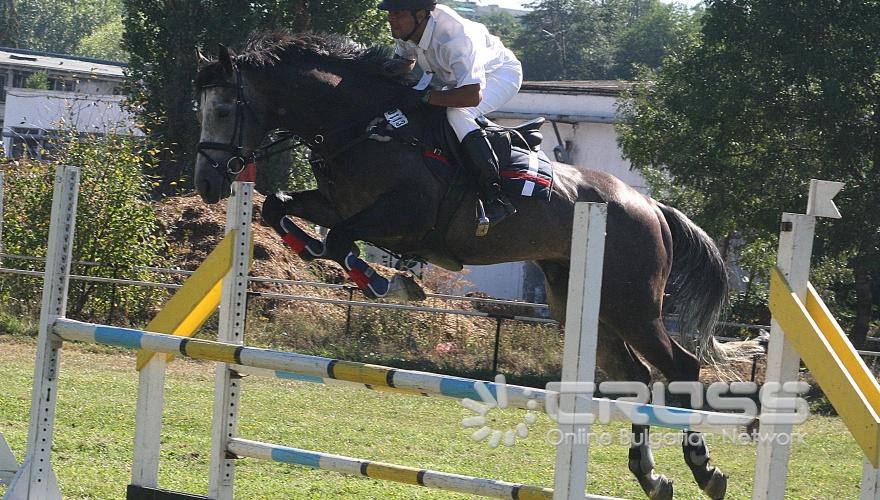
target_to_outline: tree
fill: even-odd
[[[548,80],[585,79],[627,79],[632,77],[634,66],[658,67],[662,57],[679,48],[696,28],[691,16],[684,7],[667,5],[658,0],[541,0],[535,6],[534,10],[522,18],[523,27],[514,45],[522,60],[526,79]]]
[[[153,273],[137,266],[161,266],[166,242],[159,232],[156,211],[146,200],[148,189],[142,171],[143,165],[152,161],[149,141],[113,133],[114,124],[109,124],[104,133],[84,134],[70,127],[64,126],[50,144],[49,162],[22,159],[6,172],[6,214],[4,222],[4,251],[24,255],[45,255],[53,189],[55,165],[77,165],[82,169],[73,252],[73,273],[109,278],[122,276],[130,279],[148,281],[157,279]],[[153,306],[163,294],[145,287],[110,286],[92,281],[75,281],[70,284],[67,310],[71,317],[88,321],[110,321],[113,311],[127,311],[126,319],[135,322],[150,315]],[[41,289],[32,278],[4,275],[0,280],[0,300],[11,312],[28,314],[39,308]],[[27,269],[42,269],[43,263],[25,261],[20,264]],[[78,264],[82,262],[98,263],[94,265]]]
[[[49,85],[48,76],[46,71],[38,71],[33,73],[26,78],[24,82],[24,88],[40,90],[49,90]]]
[[[653,1],[639,7],[638,13],[634,14],[630,23],[617,33],[614,43],[614,66],[615,78],[629,80],[635,76],[635,68],[639,66],[650,68],[658,68],[666,55],[679,51],[686,46],[689,37],[699,31],[699,14],[693,16],[680,4],[667,4],[657,1]]]
[[[75,52],[80,55],[115,61],[128,61],[128,53],[123,49],[122,44],[123,32],[124,28],[121,15],[98,27],[91,33],[80,39]]]
[[[15,7],[15,0],[0,0],[0,46],[11,47],[17,47],[18,43],[20,26]]]
[[[523,30],[514,45],[521,58],[525,80],[561,80],[584,78],[586,63],[581,56],[585,53],[581,49],[588,46],[598,35],[596,26],[592,23],[591,12],[594,5],[588,0],[541,0],[532,11],[523,17]]]
[[[751,245],[768,247],[778,229],[779,211],[803,211],[809,178],[845,181],[848,185],[836,200],[846,219],[820,226],[815,251],[817,260],[833,268],[841,262],[851,274],[836,272],[837,281],[849,280],[836,288],[838,304],[854,312],[849,318],[843,315],[855,345],[863,345],[876,313],[880,274],[880,143],[880,15],[880,1],[844,2],[829,0],[716,0],[707,6],[700,38],[680,55],[668,58],[658,72],[644,74],[625,113],[629,121],[621,127],[621,147],[635,168],[647,172],[661,192],[673,182],[675,188],[664,192],[686,199],[700,211],[697,218],[710,232],[723,237],[736,232]]]
[[[17,15],[20,24],[18,42],[18,47],[35,50],[66,54],[77,54],[76,49],[81,39],[89,35],[97,28],[121,16],[121,0],[15,0]]]
[[[486,26],[489,32],[499,37],[506,47],[513,47],[516,38],[520,35],[522,27],[516,17],[505,11],[497,11],[480,18],[479,21]]]
[[[156,191],[165,194],[173,193],[185,178],[184,166],[192,158],[199,128],[193,111],[191,83],[197,64],[195,49],[199,45],[205,22],[220,22],[218,18],[208,15],[201,2],[180,1],[126,0],[126,13],[124,20],[123,46],[130,54],[124,89],[129,97],[129,106],[137,115],[144,130],[161,143],[160,161],[154,173]]]

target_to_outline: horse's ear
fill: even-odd
[[[218,44],[218,60],[225,71],[229,75],[233,75],[233,60],[234,54],[231,49],[221,44]]]
[[[204,54],[199,47],[196,50],[196,55],[199,68],[200,67],[211,62]]]

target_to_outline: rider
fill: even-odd
[[[522,82],[522,71],[520,63],[512,52],[495,36],[490,34],[484,25],[463,18],[447,6],[437,5],[436,0],[382,0],[377,8],[387,11],[392,35],[396,40],[395,58],[386,63],[386,70],[396,75],[411,71],[417,62],[423,71],[444,83],[443,90],[427,90],[412,94],[407,104],[421,103],[447,108],[448,121],[462,145],[470,168],[476,177],[487,216],[492,224],[517,211],[500,188],[500,166],[485,133],[476,122],[477,118],[501,107],[517,93]]]

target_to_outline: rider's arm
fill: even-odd
[[[428,98],[428,104],[445,107],[460,107],[458,108],[473,107],[478,106],[482,98],[481,88],[479,84],[475,83],[448,90],[432,90]]]
[[[473,107],[478,106],[482,99],[481,89],[485,84],[485,75],[483,66],[478,61],[477,54],[471,39],[465,36],[453,39],[441,46],[437,52],[438,58],[450,68],[455,77],[456,83],[456,88],[442,91],[433,91],[428,99],[428,103],[435,106],[456,107]]]

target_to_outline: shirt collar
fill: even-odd
[[[429,48],[433,33],[436,23],[435,17],[429,13],[429,17],[426,24],[426,27],[417,46],[423,50],[427,50]]]

